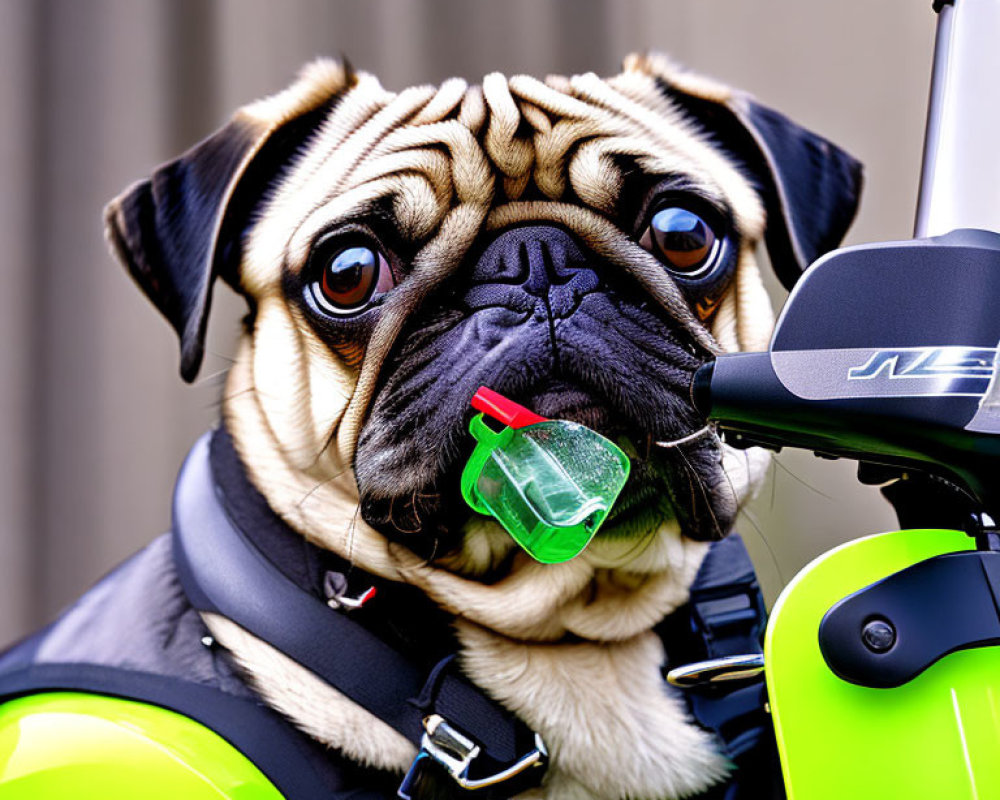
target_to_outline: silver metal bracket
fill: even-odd
[[[667,683],[680,688],[692,688],[732,681],[757,679],[764,670],[764,655],[759,653],[729,656],[689,664],[670,670],[667,675]]]
[[[433,714],[422,720],[425,732],[421,740],[421,747],[396,793],[403,800],[411,800],[412,792],[422,762],[428,758],[440,764],[456,783],[464,790],[473,791],[496,785],[512,778],[529,768],[543,766],[547,759],[548,754],[542,738],[535,733],[535,748],[511,766],[499,772],[482,778],[472,779],[468,774],[471,765],[482,749],[470,739],[458,731],[439,715]]]

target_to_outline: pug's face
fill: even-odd
[[[692,373],[716,351],[765,348],[772,320],[754,254],[765,236],[778,272],[787,279],[841,238],[854,213],[859,185],[858,166],[842,151],[737,93],[680,71],[658,56],[630,57],[620,75],[604,80],[592,74],[570,78],[486,77],[480,88],[458,80],[393,93],[333,62],[317,62],[288,91],[242,110],[229,126],[109,206],[109,234],[121,258],[182,336],[182,371],[189,380],[197,370],[212,281],[219,274],[246,296],[252,312],[227,395],[226,418],[254,480],[279,512],[304,533],[342,552],[400,544],[426,560],[452,559],[456,567],[484,572],[509,562],[509,537],[476,518],[459,496],[459,475],[472,448],[469,400],[483,384],[545,416],[581,422],[620,444],[632,459],[632,476],[598,537],[627,555],[660,534],[710,540],[727,534],[747,485],[749,457],[731,458],[691,405]]]

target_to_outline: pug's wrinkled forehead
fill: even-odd
[[[387,226],[412,257],[440,230],[454,228],[458,234],[451,260],[482,230],[494,230],[526,220],[546,219],[572,227],[578,234],[597,240],[612,236],[608,223],[630,232],[643,190],[651,188],[655,180],[669,181],[718,205],[732,218],[738,233],[749,241],[759,239],[765,223],[761,201],[736,163],[707,142],[708,137],[657,87],[655,77],[640,68],[645,62],[633,59],[635,67],[606,82],[593,74],[541,81],[525,76],[488,75],[479,87],[455,78],[439,87],[417,87],[397,94],[385,91],[374,77],[362,74],[336,104],[283,177],[248,239],[242,282],[252,291],[275,279],[269,261],[276,246],[290,265],[305,265],[311,244],[327,229],[365,218]]]

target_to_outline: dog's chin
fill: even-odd
[[[671,441],[663,442],[662,433],[641,429],[626,413],[579,385],[552,380],[523,391],[510,391],[508,396],[545,417],[582,423],[618,444],[631,459],[630,477],[597,535],[602,540],[619,540],[622,546],[614,548],[626,562],[630,556],[638,557],[653,539],[667,528],[696,541],[718,540],[727,534],[736,515],[736,495],[722,468],[721,443],[709,429],[692,437],[671,435]],[[468,530],[482,531],[477,519],[460,495],[460,475],[475,443],[467,436],[468,441],[447,460],[423,490],[380,496],[362,491],[361,514],[367,522],[392,541],[399,542],[427,559],[452,558],[468,540]],[[497,568],[514,549],[493,542],[488,556],[476,561]],[[447,432],[441,432],[443,452],[447,452]],[[464,430],[468,416],[461,421]],[[690,439],[677,444],[676,439]]]

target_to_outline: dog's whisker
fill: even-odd
[[[768,466],[770,483],[769,511],[773,511],[775,506],[776,498],[776,468],[775,459],[772,457]]]
[[[655,445],[660,448],[668,449],[677,447],[699,439],[709,434],[714,435],[716,431],[712,425],[707,425],[691,433],[674,440],[656,441]]]
[[[440,544],[440,540],[436,535],[432,540],[432,544],[430,552],[426,560],[426,563],[429,564],[433,563],[437,557]]]
[[[325,453],[334,445],[343,417],[343,415],[336,419],[336,420],[327,437],[323,442],[321,447],[319,450],[319,454]],[[319,457],[317,456],[317,461]]]
[[[231,393],[227,395],[225,394],[219,396],[215,399],[205,405],[204,408],[212,408],[221,411],[226,404],[232,400],[238,399],[244,395],[249,393],[258,394],[258,390],[256,386],[249,386]]]
[[[324,486],[332,482],[342,475],[348,470],[343,469],[315,484],[295,505],[296,510],[301,510],[302,506],[318,491]]]
[[[222,404],[241,397],[246,394],[251,393],[265,398],[274,396],[263,392],[257,385],[252,385],[235,391],[220,398]]]
[[[231,369],[231,366],[227,366],[207,375],[201,376],[192,384],[192,387],[201,387],[214,381],[221,377],[227,376]]]
[[[719,461],[720,470],[731,493],[734,504],[739,508],[740,498],[740,493],[732,477],[725,466],[725,446],[721,439],[716,435],[714,441],[715,446],[719,453],[720,463]],[[749,454],[745,449],[742,453],[745,461],[747,474],[749,475],[750,471]]]
[[[413,516],[415,517],[417,524],[417,532],[424,526],[420,516],[417,503],[417,492],[415,489],[411,494],[411,505],[413,512]]]
[[[331,441],[328,440],[321,448],[319,448],[309,465],[310,469],[316,468],[320,461],[330,450]],[[336,474],[340,475],[349,470],[346,466]],[[340,459],[339,455],[335,453],[335,463],[340,463]]]
[[[835,498],[814,486],[781,462],[778,454],[774,454],[773,461],[776,467],[781,469],[784,473],[791,477],[801,485],[831,502],[835,502]]]
[[[744,517],[748,521],[766,550],[779,581],[783,586],[785,579],[780,564],[775,552],[756,517],[745,503],[738,511],[738,516]],[[725,467],[723,461],[722,472],[736,502],[740,500],[739,493],[729,472]],[[742,454],[746,464],[747,475],[750,471],[750,456],[749,451],[743,449]],[[722,440],[717,437],[718,445],[720,449],[724,446]],[[769,470],[773,468],[769,463]],[[774,487],[772,479],[772,493]]]
[[[772,546],[764,532],[762,527],[754,514],[748,509],[744,509],[740,511],[740,515],[746,518],[755,532],[768,554],[771,563],[775,571],[780,585],[784,585],[786,582],[780,563]]]
[[[345,557],[349,564],[353,567],[355,563],[354,556],[354,551],[357,535],[357,528],[358,520],[361,515],[361,506],[359,502],[356,506],[348,527]]]
[[[720,537],[724,536],[727,531],[723,529],[715,512],[714,505],[709,491],[701,477],[684,452],[683,448],[677,448],[676,451],[684,462],[685,470],[688,476],[689,486],[696,487],[701,495],[716,533]]]
[[[602,568],[611,569],[626,567],[645,553],[653,543],[659,534],[661,521],[657,520],[640,536],[636,537],[635,541],[632,547],[621,555],[614,561],[602,562]]]
[[[212,349],[207,349],[206,353],[221,360],[229,362],[230,365],[235,365],[237,362],[236,358],[226,353]]]
[[[412,528],[405,528],[398,523],[396,521],[393,516],[393,509],[398,498],[392,498],[389,503],[387,512],[388,516],[388,524],[396,530],[404,534],[415,534],[420,533],[420,527]],[[414,516],[417,516],[415,509],[414,510]]]
[[[256,392],[256,388],[251,386],[220,397],[217,402],[221,404],[225,403],[231,400],[236,399],[246,394]]]

